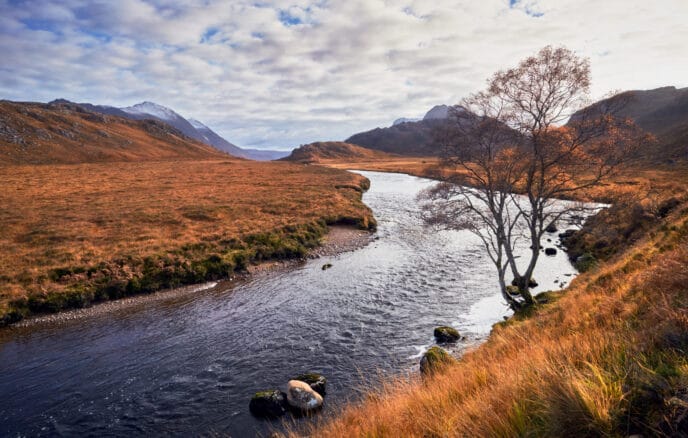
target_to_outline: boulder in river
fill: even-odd
[[[509,295],[514,296],[519,296],[520,294],[520,289],[517,287],[519,286],[511,285],[507,285],[506,287],[506,291]]]
[[[257,392],[252,398],[249,404],[249,409],[252,414],[259,417],[278,417],[285,414],[287,410],[287,397],[282,391],[276,390],[269,390],[267,391]]]
[[[308,383],[297,380],[291,380],[288,382],[287,393],[287,402],[294,409],[303,413],[309,413],[322,407],[323,399],[321,395],[312,389]]]
[[[326,396],[326,378],[318,373],[310,373],[305,373],[295,377],[291,380],[295,380],[305,382],[310,385],[312,389],[322,396]]]
[[[555,224],[553,223],[552,223],[547,226],[545,231],[549,233],[554,233],[558,231],[558,230]]]
[[[333,265],[330,263],[326,263],[322,266],[322,270],[326,270],[332,267]]]
[[[433,346],[424,353],[420,362],[420,370],[422,375],[427,375],[431,374],[445,366],[456,361],[447,351],[437,346]]]
[[[436,340],[440,343],[448,343],[455,342],[461,339],[461,336],[457,330],[452,327],[448,326],[440,326],[435,328],[433,333]]]
[[[555,248],[546,248],[545,250],[545,254],[549,256],[553,256],[556,255],[557,251]]]
[[[528,286],[529,288],[533,288],[538,286],[538,284],[535,279],[531,278],[528,282]],[[515,278],[514,278],[511,283],[511,285],[518,286],[518,280]]]

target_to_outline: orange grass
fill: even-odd
[[[41,296],[71,288],[86,276],[84,271],[100,269],[108,279],[131,279],[139,268],[132,267],[147,257],[164,257],[172,251],[182,264],[217,253],[224,257],[229,250],[244,250],[249,258],[256,254],[248,252],[252,244],[239,242],[246,236],[277,231],[296,233],[294,226],[313,224],[318,221],[355,223],[366,228],[372,219],[369,209],[362,204],[360,187],[368,183],[363,177],[333,169],[284,163],[265,163],[228,159],[228,160],[24,166],[0,166],[0,318],[11,302],[19,302],[35,295]],[[79,273],[60,278],[54,270],[76,268]],[[273,248],[280,246],[279,235],[260,242]],[[314,240],[319,231],[311,229],[307,239]],[[232,267],[240,263],[235,260],[229,260]],[[299,243],[309,244],[304,236]]]
[[[688,420],[688,203],[684,202],[665,219],[659,222],[637,242],[596,269],[578,277],[553,303],[538,305],[532,317],[518,317],[496,325],[489,340],[438,375],[424,379],[392,379],[381,387],[373,389],[367,399],[346,408],[337,419],[312,427],[308,435],[331,437],[461,437],[568,436],[627,436],[636,432],[650,436],[686,433]],[[674,175],[674,182],[687,181]],[[671,186],[673,182],[668,180],[661,185]]]

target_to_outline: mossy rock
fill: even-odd
[[[533,288],[538,286],[538,285],[537,281],[533,278],[530,278],[529,282],[528,280],[528,288]],[[511,285],[515,286],[519,286],[519,280],[515,278],[514,278],[511,283]]]
[[[327,263],[323,265],[322,268],[323,271],[328,269],[332,267],[333,265],[331,263]]]
[[[287,411],[288,406],[287,403],[286,394],[278,390],[269,390],[255,393],[249,404],[249,409],[252,414],[259,417],[265,417],[274,418],[284,415]]]
[[[323,375],[316,373],[308,372],[310,373],[305,373],[292,378],[289,380],[296,380],[305,382],[310,385],[311,388],[322,396],[326,396],[326,379]]]
[[[427,351],[423,355],[420,362],[420,370],[422,375],[428,375],[433,373],[456,361],[447,351],[437,346],[433,346]]]
[[[580,256],[576,259],[574,265],[579,272],[585,272],[591,269],[597,265],[597,260],[595,256],[590,252],[586,252]]]
[[[440,343],[448,343],[455,342],[461,339],[461,335],[457,330],[452,327],[448,326],[440,326],[435,328],[433,333],[436,340]]]
[[[509,295],[514,296],[519,296],[520,294],[520,290],[518,286],[514,285],[507,285],[506,287],[506,291]]]

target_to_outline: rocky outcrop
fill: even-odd
[[[305,382],[315,391],[322,396],[326,396],[326,378],[320,374],[314,373],[305,373],[295,377],[290,380],[295,380]]]
[[[309,413],[317,410],[321,408],[323,403],[323,399],[321,395],[314,390],[308,383],[297,380],[292,380],[288,382],[287,393],[287,403],[298,412],[305,413]]]
[[[252,398],[249,404],[249,409],[252,414],[259,417],[265,417],[274,418],[283,415],[287,412],[287,396],[282,391],[276,390],[270,390],[256,393]]]
[[[456,361],[447,351],[437,346],[432,346],[422,357],[420,363],[420,371],[422,375],[429,375]]]
[[[433,333],[436,340],[440,343],[450,343],[455,342],[461,339],[461,335],[457,330],[452,327],[448,326],[440,326],[435,328]]]

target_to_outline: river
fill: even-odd
[[[262,274],[231,288],[223,284],[192,294],[173,295],[168,299],[72,319],[0,330],[0,436],[73,435],[116,435],[120,436],[217,434],[238,437],[259,435],[281,426],[281,421],[258,420],[249,414],[248,403],[254,392],[271,388],[284,388],[290,377],[309,370],[321,373],[328,378],[328,393],[321,416],[333,415],[347,400],[357,400],[365,384],[374,384],[378,375],[417,373],[420,354],[433,344],[433,328],[438,325],[454,325],[468,339],[455,348],[458,350],[486,339],[492,325],[509,313],[499,296],[494,271],[478,239],[468,232],[431,231],[422,225],[415,196],[433,181],[400,174],[360,172],[371,180],[371,188],[363,197],[379,222],[375,240],[362,249],[336,256],[307,261],[287,270]],[[560,288],[554,282],[568,282],[576,272],[560,250],[555,256],[542,256],[535,277],[540,284],[536,291]],[[320,269],[327,261],[333,265],[329,270]]]

